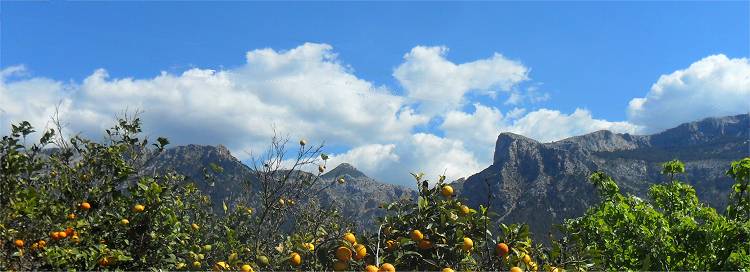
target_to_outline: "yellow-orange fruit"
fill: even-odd
[[[366,247],[363,245],[359,244],[355,246],[355,253],[356,253],[354,257],[355,260],[361,260],[366,256],[367,252]]]
[[[378,272],[379,270],[376,266],[372,265],[367,265],[365,268],[365,272]]]
[[[291,262],[294,266],[298,266],[302,264],[302,259],[300,255],[297,253],[295,252],[291,254],[290,262],[291,260]]]
[[[347,232],[343,237],[344,240],[347,241],[353,245],[357,243],[356,238],[354,235],[354,234]]]
[[[450,185],[446,185],[441,188],[441,193],[444,197],[448,198],[452,197],[454,191],[452,187]]]
[[[343,246],[339,246],[341,247],[338,247],[335,253],[336,258],[341,261],[349,261],[352,257],[352,251],[348,248]]]
[[[412,231],[410,234],[411,239],[416,242],[420,241],[420,240],[424,239],[424,235],[418,230],[412,230]]]
[[[522,259],[524,263],[528,265],[528,263],[529,265],[531,261],[531,257],[527,254],[525,255],[524,255]]]
[[[496,247],[496,250],[499,256],[507,256],[509,252],[509,248],[507,244],[503,243],[498,243]]]
[[[473,242],[470,238],[466,237],[463,238],[462,248],[464,251],[468,251],[472,249],[473,247]]]
[[[388,263],[383,263],[381,266],[379,271],[384,272],[395,272],[396,270],[394,266],[392,264]]]

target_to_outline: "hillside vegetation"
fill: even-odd
[[[651,186],[646,200],[623,193],[613,179],[602,172],[596,172],[589,177],[600,199],[583,216],[566,220],[557,230],[548,247],[531,239],[530,226],[523,223],[496,226],[491,200],[486,205],[468,206],[443,179],[428,183],[423,174],[413,174],[419,189],[416,198],[399,200],[381,207],[383,211],[374,233],[357,233],[354,224],[346,223],[337,207],[321,205],[318,199],[320,191],[347,184],[346,178],[321,178],[328,158],[321,148],[301,140],[297,145],[274,137],[267,152],[256,160],[253,180],[241,184],[238,194],[255,196],[222,204],[217,212],[210,197],[200,190],[206,185],[191,183],[177,173],[146,168],[150,161],[164,151],[168,139],[159,138],[153,143],[141,136],[140,119],[122,119],[106,132],[107,141],[97,142],[78,136],[67,139],[51,130],[43,132],[38,143],[26,143],[34,128],[26,122],[15,125],[0,143],[0,270],[139,270],[162,269],[168,270],[317,271],[386,271],[409,270],[450,271],[490,271],[691,270],[740,270],[750,267],[750,157],[727,164],[726,175],[734,180],[723,213],[699,201],[695,189],[682,181],[686,166],[677,160],[664,163],[662,172],[669,180]],[[211,176],[223,170],[214,164],[205,169],[206,182],[211,182]],[[311,166],[319,168],[317,175],[298,170]],[[287,148],[297,148],[289,158]],[[44,150],[49,146],[57,147],[52,151]]]

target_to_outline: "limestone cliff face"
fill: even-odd
[[[660,174],[662,162],[678,158],[686,163],[687,173],[681,179],[695,186],[700,199],[719,209],[724,208],[731,180],[723,175],[730,162],[750,155],[749,144],[750,117],[746,114],[719,118],[709,118],[702,121],[687,123],[654,135],[640,135],[618,134],[607,131],[599,131],[550,143],[541,143],[519,135],[504,132],[498,136],[492,165],[461,182],[461,194],[472,206],[487,205],[489,196],[492,200],[492,210],[499,215],[498,220],[506,223],[521,222],[529,223],[536,236],[544,240],[551,225],[561,223],[564,219],[582,215],[589,206],[598,201],[592,186],[587,183],[587,177],[594,171],[601,170],[614,177],[624,191],[644,197],[650,185],[665,180]]]

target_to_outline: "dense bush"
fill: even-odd
[[[319,146],[312,146],[301,140],[295,158],[287,158],[286,141],[274,137],[268,152],[254,161],[255,183],[244,186],[244,198],[223,204],[223,212],[215,212],[210,198],[202,193],[195,184],[177,173],[146,171],[145,166],[163,151],[169,141],[159,137],[154,144],[141,137],[139,118],[125,118],[108,131],[106,141],[96,142],[78,136],[66,139],[52,130],[44,132],[37,143],[26,144],[34,129],[26,122],[13,126],[11,133],[0,142],[0,270],[40,270],[59,269],[106,270],[111,269],[134,270],[162,269],[173,270],[252,270],[275,271],[302,270],[441,270],[445,271],[506,270],[516,271],[615,270],[735,270],[750,267],[750,198],[748,188],[750,177],[750,157],[733,163],[727,174],[736,180],[729,197],[730,203],[724,215],[698,201],[693,188],[675,179],[685,169],[679,161],[666,162],[663,172],[671,178],[672,183],[652,185],[648,201],[622,194],[614,181],[603,173],[596,172],[590,177],[601,197],[601,203],[593,207],[582,217],[568,220],[560,227],[562,235],[548,246],[533,242],[526,224],[494,225],[488,206],[468,207],[461,203],[443,177],[431,184],[420,174],[413,174],[420,193],[417,198],[383,205],[386,212],[374,234],[360,233],[341,218],[335,207],[322,207],[315,198],[319,191],[346,181],[339,179],[327,184],[320,178],[327,158]],[[298,170],[307,166],[320,168],[315,175]],[[222,169],[213,166],[206,176]]]

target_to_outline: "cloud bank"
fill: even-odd
[[[409,172],[423,172],[434,176],[445,173],[450,180],[476,173],[491,163],[495,139],[500,132],[514,132],[545,142],[605,129],[628,133],[650,132],[703,117],[747,112],[750,99],[750,70],[747,59],[730,59],[722,55],[710,56],[686,68],[661,77],[644,97],[633,99],[627,109],[629,120],[611,121],[596,118],[586,108],[567,113],[552,109],[527,109],[524,103],[552,99],[539,89],[540,83],[523,89],[520,84],[532,82],[529,68],[496,52],[487,58],[456,64],[447,59],[448,48],[419,46],[410,49],[393,73],[405,95],[399,95],[392,89],[358,77],[341,61],[331,46],[326,44],[307,43],[288,50],[260,49],[247,52],[245,64],[225,70],[191,69],[180,74],[162,73],[151,78],[111,78],[104,69],[98,69],[80,82],[65,82],[26,74],[24,66],[8,67],[0,71],[0,129],[7,132],[10,123],[27,120],[43,128],[57,108],[68,123],[67,133],[83,133],[97,138],[126,109],[143,109],[144,131],[154,136],[166,136],[175,144],[225,144],[238,158],[247,159],[249,153],[262,151],[275,131],[292,139],[305,138],[312,142],[325,142],[345,147],[343,151],[331,155],[330,165],[348,161],[374,178],[393,183],[411,185]],[[493,105],[471,101],[470,96],[486,96],[497,105],[514,106],[505,111]],[[467,103],[474,111],[464,111]],[[498,102],[499,94],[508,97]]]
[[[662,75],[652,87],[645,97],[631,99],[627,110],[630,122],[643,127],[643,132],[657,132],[677,125],[681,123],[712,116],[723,116],[750,112],[750,64],[747,58],[739,58],[731,59],[722,54],[707,57],[692,64],[686,69],[676,71],[667,75]]]

